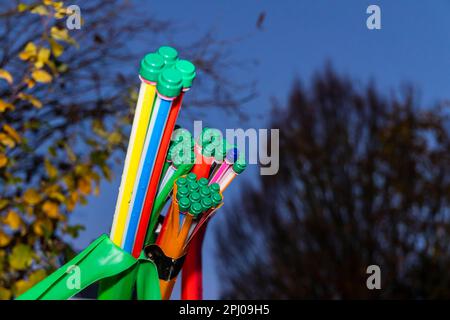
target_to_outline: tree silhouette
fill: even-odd
[[[143,13],[129,1],[111,0],[96,0],[71,2],[80,6],[82,24],[80,30],[67,30],[66,21],[71,13],[62,1],[38,0],[34,1],[3,1],[0,11],[0,299],[9,299],[22,293],[51,272],[74,253],[67,240],[77,236],[82,226],[69,224],[68,218],[75,206],[87,203],[87,196],[99,192],[100,179],[110,179],[115,159],[122,165],[140,82],[137,76],[138,64],[143,55],[165,44],[173,45],[179,28],[170,21],[163,21]],[[251,83],[243,83],[242,96],[237,97],[235,87],[242,84],[229,82],[224,67],[233,68],[226,50],[229,43],[207,33],[196,38],[191,37],[176,48],[196,64],[202,76],[186,100],[185,107],[211,107],[214,100],[214,106],[236,110],[238,100],[252,98]]]
[[[293,87],[287,107],[274,109],[271,127],[280,129],[280,171],[274,176],[261,176],[257,183],[247,185],[243,190],[242,201],[236,204],[226,214],[226,222],[218,231],[218,260],[223,298],[270,298],[274,299],[307,298],[341,299],[352,298],[450,298],[450,205],[450,143],[448,110],[443,102],[428,108],[421,108],[411,88],[406,88],[400,96],[394,93],[387,98],[379,93],[372,83],[364,88],[343,77],[339,77],[329,67],[314,78],[309,89],[297,82]],[[368,290],[366,286],[367,275],[366,270],[369,265],[378,265],[381,270],[381,290]]]

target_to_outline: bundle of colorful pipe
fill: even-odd
[[[208,221],[223,204],[223,192],[246,167],[244,158],[235,147],[223,139],[220,130],[205,128],[195,142],[189,131],[175,126],[185,92],[190,88],[195,77],[195,66],[188,61],[178,59],[178,52],[170,47],[161,47],[157,52],[146,55],[141,62],[140,71],[141,84],[120,186],[110,237],[102,236],[65,265],[24,294],[22,299],[68,299],[96,281],[100,281],[99,299],[131,299],[135,289],[138,299],[169,299],[178,274],[182,269],[182,298],[201,299],[201,246]],[[75,288],[66,287],[68,267],[78,266],[83,275],[82,286]],[[168,209],[164,217],[160,214],[167,205]]]

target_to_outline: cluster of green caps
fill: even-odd
[[[179,127],[175,129],[173,137],[167,154],[166,161],[173,163],[177,169],[181,164],[192,164],[195,162],[194,145],[194,140],[191,134],[188,130]]]
[[[205,178],[201,178],[197,180],[197,175],[191,172],[184,177],[180,177],[176,182],[177,186],[177,198],[180,211],[185,213],[187,212],[193,215],[196,219],[203,213],[210,209],[218,206],[222,201],[222,197],[220,193],[220,186],[216,183],[208,185],[209,181]]]
[[[183,89],[186,90],[192,86],[192,83],[196,75],[196,68],[190,61],[181,59],[178,58],[178,52],[174,48],[167,46],[162,46],[154,53],[149,53],[141,60],[140,67],[140,76],[144,79],[151,82],[156,82],[157,89],[158,93],[166,97],[172,98],[178,96]]]
[[[208,157],[214,156],[216,160],[220,160],[221,161],[225,159],[228,152],[233,149],[237,149],[236,145],[230,144],[227,140],[223,138],[222,133],[217,129],[205,127],[202,132],[198,140],[198,145],[202,147],[202,154]],[[238,174],[243,172],[247,166],[244,154],[240,153],[237,159],[233,165],[233,170]]]

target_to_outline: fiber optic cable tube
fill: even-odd
[[[129,205],[132,195],[141,155],[145,140],[148,123],[150,118],[155,96],[156,88],[156,81],[160,72],[164,66],[164,62],[160,55],[152,53],[147,55],[141,60],[140,73],[141,84],[134,118],[123,171],[110,235],[111,240],[117,245],[121,245],[127,217]]]

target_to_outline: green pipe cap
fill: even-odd
[[[222,201],[222,196],[218,193],[214,193],[213,195],[212,193],[211,199],[213,203],[214,206],[218,206]]]
[[[189,195],[189,200],[193,203],[200,202],[201,198],[201,196],[198,192],[194,192]]]
[[[182,212],[187,212],[191,204],[189,199],[187,197],[183,197],[178,200],[179,210]]]
[[[188,174],[187,177],[186,177],[189,182],[194,181],[198,180],[197,179],[197,178],[196,174],[191,172],[191,173]]]
[[[237,173],[238,174],[242,173],[246,168],[247,166],[247,164],[243,158],[239,157],[237,161],[233,164],[233,171]]]
[[[196,69],[194,65],[190,62],[186,60],[178,60],[175,65],[175,67],[182,75],[182,82],[183,88],[190,88],[194,79],[196,75]]]
[[[199,179],[198,182],[199,186],[203,187],[204,186],[208,186],[208,179],[207,179],[203,177]]]
[[[203,198],[200,203],[202,206],[203,211],[205,211],[209,209],[213,206],[213,202],[212,202],[211,198]]]
[[[207,186],[202,186],[200,189],[200,193],[202,197],[209,197],[211,193],[210,188]]]
[[[178,58],[178,54],[177,50],[169,46],[162,46],[158,49],[158,53],[163,59],[164,63],[168,66],[175,64]]]
[[[184,187],[186,187],[188,183],[187,179],[183,177],[179,177],[181,178],[177,179],[176,183],[179,188]]]
[[[209,144],[207,145],[202,150],[202,154],[207,157],[210,157],[214,155],[215,150],[215,146],[213,144]]]
[[[141,77],[148,81],[156,82],[157,81],[160,74],[164,67],[164,62],[163,58],[159,55],[155,53],[151,53],[146,55],[145,56],[141,61],[140,66],[140,70],[139,72]]]
[[[220,185],[218,183],[214,183],[209,186],[210,187],[210,191],[213,193],[218,193],[220,190]]]
[[[180,94],[182,87],[182,76],[180,72],[174,69],[164,69],[159,75],[157,85],[157,89],[158,93],[166,97],[172,98],[177,96]]]
[[[197,182],[193,181],[191,181],[190,183],[189,181],[188,187],[189,191],[197,191],[199,190],[199,186]]]
[[[195,202],[190,206],[189,213],[192,214],[196,219],[202,212],[202,206],[199,202]]]
[[[187,197],[189,193],[189,192],[188,188],[184,187],[182,187],[177,190],[177,200],[181,199],[183,197]]]

